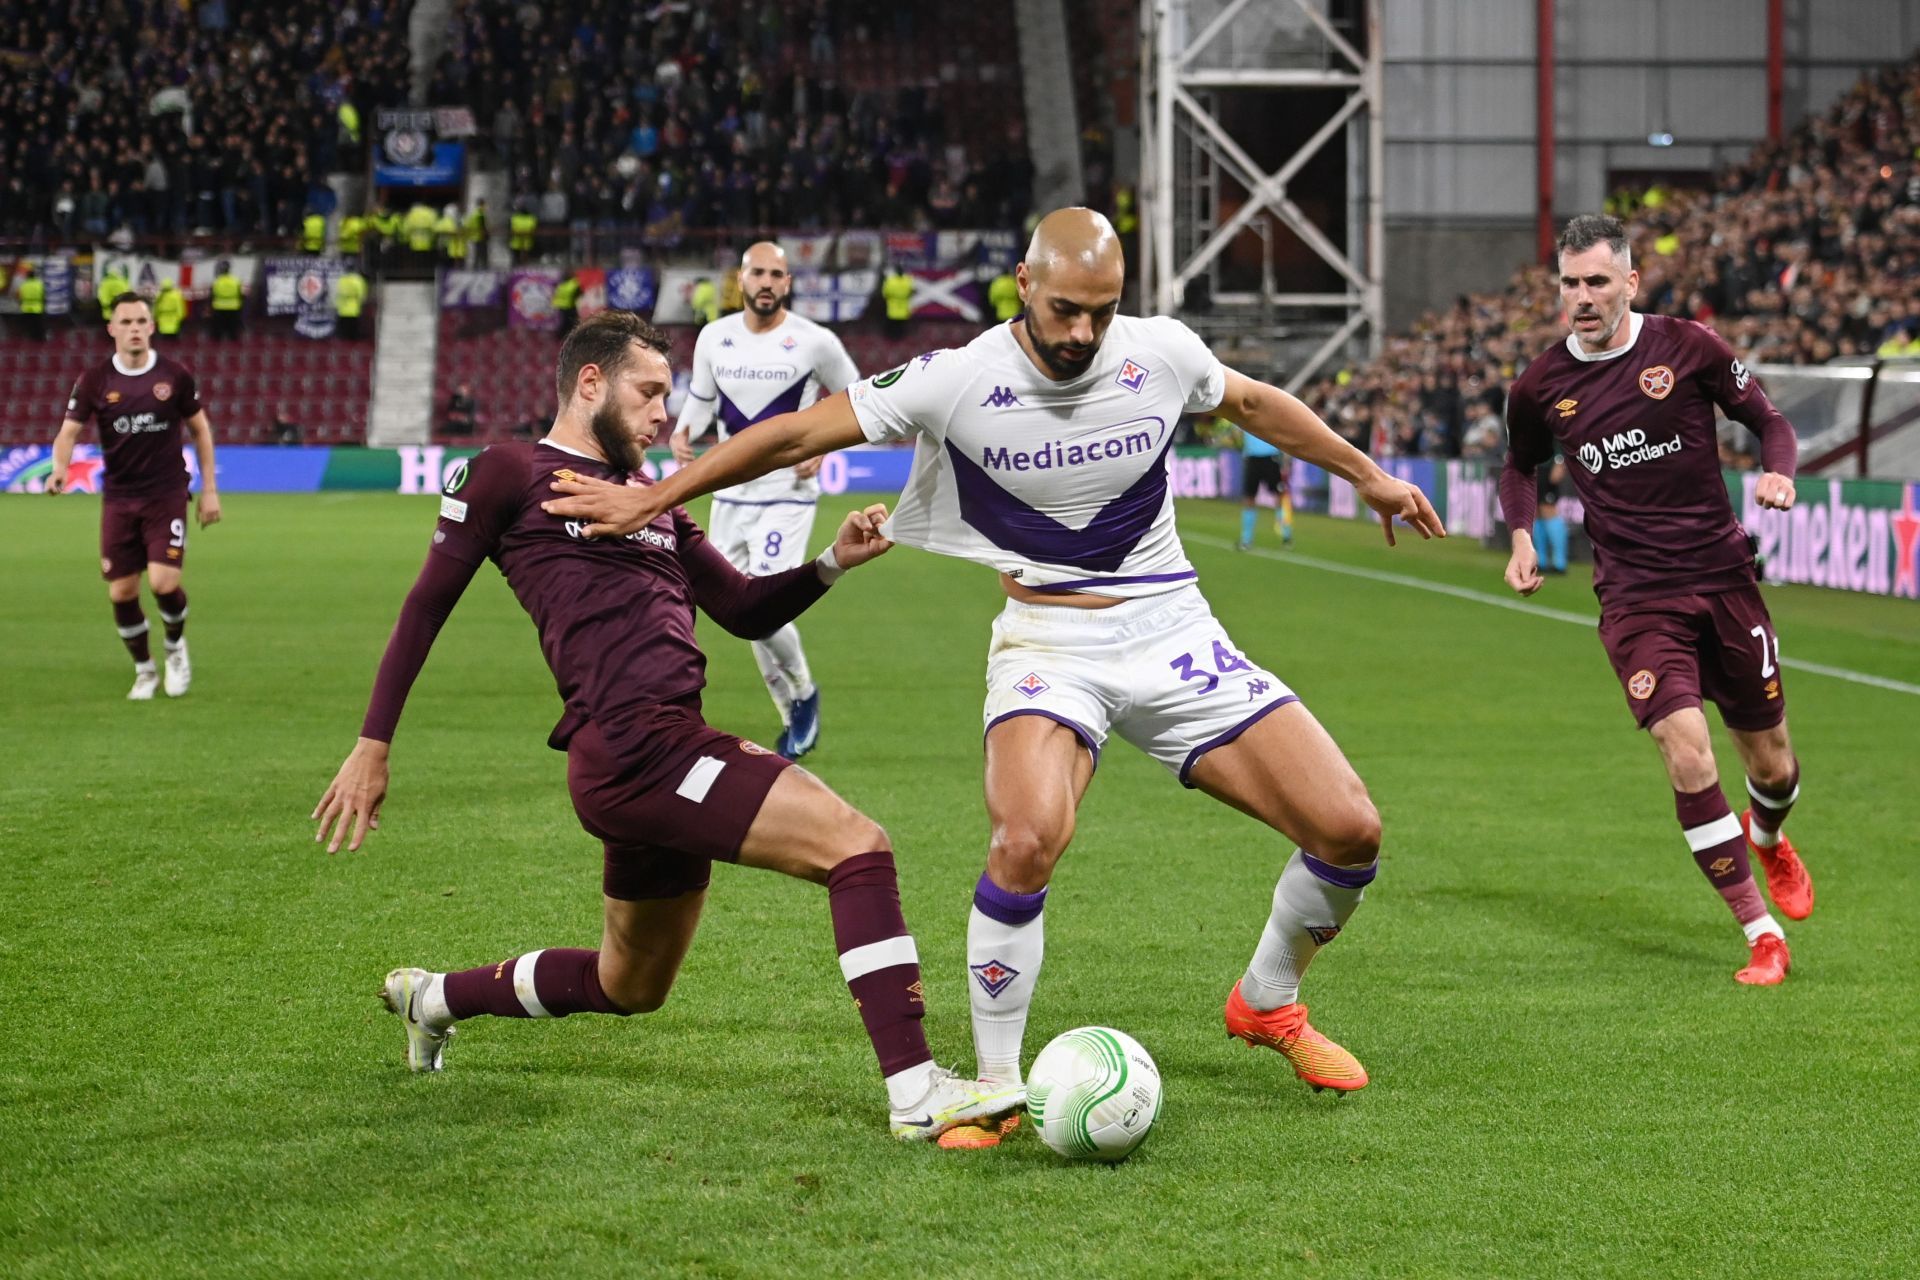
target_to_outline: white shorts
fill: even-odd
[[[1174,772],[1186,786],[1194,763],[1207,751],[1232,741],[1261,718],[1298,697],[1272,673],[1250,662],[1235,647],[1196,586],[1186,586],[1174,592],[1128,600],[1097,610],[1027,604],[1010,599],[994,623],[987,671],[986,728],[1017,715],[1041,715],[1072,728],[1097,760],[1110,728]]]
[[[765,502],[740,502],[716,496],[712,503],[708,537],[735,567],[753,577],[767,576],[800,565],[809,558],[808,544],[818,504],[811,500],[784,500]]]

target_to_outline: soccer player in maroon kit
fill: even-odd
[[[887,833],[813,777],[767,749],[705,725],[700,712],[705,658],[694,637],[694,605],[742,639],[771,635],[819,599],[839,575],[891,548],[877,531],[884,507],[851,513],[822,557],[781,573],[752,579],[735,569],[678,507],[622,539],[590,540],[581,523],[541,511],[555,475],[643,485],[643,451],[664,425],[671,380],[665,337],[632,312],[608,311],[578,325],[561,348],[557,378],[559,411],[545,440],[491,446],[449,479],[426,563],[402,610],[381,664],[360,739],[313,813],[331,854],[346,837],[350,851],[376,826],[387,788],[389,745],[405,699],[437,633],[484,560],[492,559],[534,621],[566,709],[548,744],[567,753],[569,791],[583,827],[604,843],[604,926],[600,949],[548,948],[456,973],[402,967],[389,973],[379,994],[406,1025],[411,1069],[437,1070],[456,1021],[477,1016],[558,1017],[584,1012],[625,1016],[661,1007],[694,936],[715,859],[766,868],[825,885],[841,968],[880,1062],[896,1138],[929,1140],[957,1124],[999,1120],[1024,1104],[1024,1089],[961,1079],[934,1065],[922,1027],[923,999],[916,949],[902,916]]]
[[[1602,605],[1599,633],[1639,727],[1649,731],[1665,760],[1681,827],[1698,865],[1741,924],[1752,953],[1735,980],[1749,985],[1777,985],[1791,967],[1787,943],[1754,883],[1748,853],[1759,855],[1775,905],[1792,920],[1809,916],[1815,899],[1810,876],[1781,828],[1799,793],[1799,767],[1788,736],[1778,641],[1758,589],[1752,549],[1734,514],[1717,458],[1715,406],[1760,435],[1762,467],[1755,498],[1762,506],[1786,511],[1795,499],[1796,434],[1720,336],[1697,322],[1632,312],[1637,285],[1623,225],[1611,216],[1582,216],[1571,221],[1559,241],[1560,289],[1572,334],[1532,362],[1511,387],[1507,413],[1510,443],[1500,484],[1502,509],[1513,540],[1505,581],[1524,596],[1543,585],[1530,530],[1536,508],[1537,470],[1559,446],[1586,511],[1586,529],[1595,551],[1594,589]],[[1743,761],[1751,807],[1736,820],[1721,790],[1702,699],[1715,703]]]
[[[184,366],[152,350],[153,317],[146,299],[128,292],[116,300],[107,326],[115,344],[115,355],[83,372],[73,389],[55,442],[47,493],[66,493],[74,445],[89,420],[99,432],[103,459],[101,565],[119,634],[137,665],[130,700],[150,700],[161,681],[150,652],[148,624],[140,603],[140,576],[144,569],[165,625],[165,693],[176,698],[188,692],[192,673],[184,633],[189,603],[181,582],[186,545],[190,477],[182,457],[182,429],[191,434],[202,475],[197,517],[203,529],[221,519],[211,427],[198,398],[196,379]]]

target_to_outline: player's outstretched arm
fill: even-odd
[[[192,437],[200,468],[201,488],[197,504],[197,520],[202,529],[218,522],[223,517],[217,489],[215,451],[210,423],[204,409],[188,420],[187,425]]]
[[[46,484],[46,492],[50,494],[64,493],[74,448],[83,429],[83,423],[72,419],[64,419],[52,446],[52,465]]]
[[[1228,369],[1225,396],[1218,411],[1247,432],[1271,443],[1290,455],[1320,467],[1352,484],[1358,496],[1381,517],[1388,546],[1396,545],[1393,522],[1398,517],[1427,539],[1448,536],[1427,496],[1416,486],[1391,476],[1366,455],[1335,434],[1310,408],[1286,391]]]
[[[477,564],[437,550],[429,553],[417,581],[406,599],[382,659],[359,739],[309,817],[319,823],[314,840],[327,843],[327,853],[336,853],[345,839],[349,852],[357,851],[369,833],[379,827],[380,811],[387,793],[389,747],[407,696],[438,633],[477,571]]]
[[[551,486],[560,496],[541,504],[547,513],[589,521],[583,531],[590,537],[618,536],[639,530],[666,511],[694,498],[865,440],[846,393],[837,393],[802,411],[771,418],[713,448],[686,467],[653,486],[618,486],[584,477],[555,478]]]

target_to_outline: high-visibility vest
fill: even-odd
[[[164,336],[172,336],[178,334],[187,311],[184,295],[175,287],[170,285],[163,288],[154,303],[154,313],[157,331]]]
[[[339,247],[342,254],[357,255],[361,250],[363,236],[367,226],[366,220],[358,215],[346,217],[341,223],[339,231]]]
[[[896,272],[887,276],[881,288],[886,307],[887,317],[890,321],[904,321],[910,317],[912,308],[913,278],[903,272]]]
[[[336,313],[340,318],[359,318],[368,292],[368,284],[364,277],[355,271],[348,271],[337,278],[334,285],[334,298]]]
[[[236,311],[241,309],[243,298],[243,288],[238,278],[229,271],[215,277],[211,287],[211,307],[217,311]]]
[[[359,113],[351,100],[342,100],[337,112],[337,119],[340,125],[347,133],[352,142],[357,144],[361,138],[361,125]]]
[[[22,314],[45,314],[45,284],[38,276],[28,278],[22,282],[19,289],[20,303]]]
[[[305,215],[302,222],[302,249],[308,253],[319,253],[325,248],[326,222],[325,216],[316,213]]]
[[[535,232],[538,224],[537,216],[528,212],[516,212],[510,216],[510,249],[517,254],[531,253],[533,249]]]
[[[369,224],[378,234],[383,245],[400,235],[402,220],[400,214],[390,211],[380,211],[371,215],[368,220]]]
[[[1020,313],[1021,306],[1016,278],[1012,274],[1002,273],[991,281],[988,292],[989,301],[994,308],[997,320],[1008,321]]]
[[[409,209],[405,217],[404,222],[409,248],[417,252],[428,252],[432,251],[437,217],[429,206],[418,204]]]
[[[1132,233],[1138,227],[1138,220],[1135,210],[1135,200],[1132,188],[1123,186],[1114,193],[1114,215],[1113,222],[1116,232],[1123,235]]]
[[[690,296],[690,306],[697,317],[708,324],[717,319],[719,314],[718,291],[711,281],[703,279],[695,283]]]
[[[103,319],[111,319],[113,302],[121,295],[127,292],[130,287],[128,280],[116,272],[109,272],[102,280],[98,293]]]
[[[576,278],[569,276],[557,285],[552,295],[552,306],[557,311],[572,311],[576,309],[581,286]]]
[[[465,239],[459,223],[451,217],[443,214],[435,223],[434,234],[440,240],[448,259],[458,260],[464,258],[466,249]]]
[[[486,238],[488,234],[487,216],[484,210],[476,207],[467,212],[464,219],[466,236],[469,241],[478,242]]]

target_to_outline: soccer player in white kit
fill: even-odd
[[[993,835],[967,929],[974,1033],[981,1077],[1018,1082],[1025,1022],[1042,958],[1045,892],[1108,733],[1115,730],[1182,780],[1279,830],[1296,846],[1280,871],[1266,927],[1224,1010],[1228,1034],[1281,1052],[1299,1077],[1318,1088],[1352,1091],[1368,1083],[1358,1059],[1311,1027],[1297,993],[1309,961],[1343,929],[1376,871],[1381,824],[1364,786],[1326,731],[1276,675],[1242,653],[1212,614],[1176,534],[1165,460],[1181,414],[1219,412],[1252,434],[1349,481],[1383,521],[1390,546],[1396,516],[1428,538],[1445,532],[1425,496],[1346,444],[1294,397],[1227,368],[1177,319],[1117,316],[1125,271],[1117,238],[1104,216],[1079,208],[1058,210],[1041,221],[1016,277],[1026,312],[959,349],[929,353],[714,451],[661,484],[643,490],[558,482],[571,497],[545,504],[554,513],[593,519],[588,534],[618,534],[701,492],[860,441],[915,439],[915,464],[886,531],[894,540],[993,566],[1009,599],[993,630],[987,670],[985,791]],[[945,1145],[993,1146],[999,1131],[955,1130]]]
[[[845,390],[859,375],[840,339],[825,327],[788,311],[792,282],[784,251],[773,242],[759,242],[745,250],[738,278],[745,309],[704,326],[696,339],[691,380],[683,410],[669,443],[676,460],[684,466],[694,460],[693,442],[715,423],[722,441],[762,421],[812,405],[824,394]],[[735,567],[752,576],[769,576],[805,562],[819,493],[817,456],[715,492],[707,535]],[[766,639],[751,642],[754,656],[784,725],[776,749],[786,758],[797,759],[818,744],[820,701],[796,628],[791,622]]]

